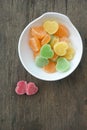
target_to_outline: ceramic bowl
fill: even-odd
[[[20,60],[23,66],[30,74],[39,79],[47,81],[54,81],[62,79],[68,76],[76,69],[80,62],[82,57],[83,50],[83,46],[81,37],[78,31],[67,16],[66,15],[55,12],[48,12],[46,13],[45,13],[28,24],[25,28],[21,34],[20,38],[19,39],[18,48],[18,52]],[[46,73],[43,69],[36,66],[34,60],[33,54],[31,48],[30,48],[28,43],[29,41],[29,31],[31,27],[39,25],[42,25],[44,21],[46,21],[47,20],[55,20],[65,25],[68,29],[70,33],[70,39],[75,50],[75,54],[74,58],[70,61],[71,66],[69,70],[67,72],[59,73],[61,72],[50,73]]]

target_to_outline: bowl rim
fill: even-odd
[[[56,12],[47,12],[43,14],[32,21],[25,27],[21,34],[19,38],[18,45],[18,55],[23,67],[24,67],[27,72],[38,79],[46,81],[55,81],[63,79],[67,77],[73,73],[74,71],[78,66],[81,61],[83,53],[83,44],[81,36],[79,32],[75,26],[73,24],[68,16],[64,14]],[[81,51],[79,60],[77,65],[75,65],[77,66],[73,68],[72,71],[69,71],[71,72],[61,78],[58,78],[60,77],[53,79],[48,79],[50,78],[46,79],[45,79],[42,77],[38,77],[40,76],[31,73],[31,71],[29,71],[29,70],[24,63],[21,56],[20,45],[21,47],[21,41],[22,37],[26,30],[27,28],[28,30],[28,27],[32,25],[32,24],[46,15],[48,15],[48,14],[52,15],[50,14],[55,14],[63,17],[69,21],[73,28],[78,34],[79,37],[81,41]]]

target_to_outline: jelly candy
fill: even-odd
[[[59,42],[59,38],[55,36],[52,36],[50,43],[51,47],[53,48],[56,43]]]
[[[37,93],[38,91],[38,87],[34,84],[36,83],[30,82],[27,84],[27,82],[22,80],[23,81],[19,81],[17,84],[16,89],[15,87],[15,92],[19,95],[27,94],[28,95],[33,95]]]
[[[59,56],[64,56],[65,55],[68,48],[68,44],[65,42],[59,42],[55,44],[54,47],[54,52]]]
[[[49,62],[50,61],[46,58],[41,56],[37,56],[35,59],[35,63],[38,67],[42,67],[48,64]]]
[[[40,51],[35,52],[34,50],[33,55],[35,59],[37,55],[38,56],[40,53]]]
[[[67,53],[63,56],[68,60],[72,60],[75,54],[75,51],[73,47],[69,47],[67,50]]]
[[[53,50],[52,50],[50,45],[48,44],[46,44],[42,46],[40,50],[40,55],[46,58],[52,58],[54,54]]]
[[[47,73],[52,73],[56,72],[56,66],[55,68],[56,63],[51,61],[49,61],[49,63],[45,66],[43,67],[44,71],[49,72]]]
[[[61,38],[64,37],[69,37],[69,31],[68,30],[64,25],[60,24],[59,27],[59,28],[55,34],[57,36]]]
[[[49,21],[44,22],[43,26],[46,32],[50,33],[48,34],[52,34],[56,33],[59,27],[58,23],[55,21],[51,21],[47,20]]]
[[[58,40],[61,41],[64,42],[62,41],[69,43],[70,43],[70,41],[68,37],[63,37]]]
[[[51,38],[49,34],[46,34],[43,39],[42,38],[41,45],[42,45],[46,44],[50,42]]]
[[[36,37],[32,37],[31,39],[30,37],[29,44],[32,50],[36,52],[40,50],[40,42]]]
[[[57,62],[56,61],[58,57],[58,56],[55,52],[54,55],[51,59],[51,61]]]
[[[45,72],[52,73],[58,70],[59,71],[63,72],[68,70],[70,67],[69,59],[70,60],[72,60],[75,54],[75,52],[74,48],[73,48],[69,38],[69,32],[68,28],[64,25],[53,20],[48,20],[44,22],[43,25],[32,27],[30,30],[30,35],[29,44],[32,50],[33,50],[33,54],[35,59],[35,63],[38,67],[42,67]]]
[[[26,93],[28,95],[33,95],[37,93],[38,91],[38,87],[34,84],[36,83],[30,82],[27,84]]]
[[[62,72],[63,72],[67,71],[70,67],[70,62],[64,58],[58,58],[56,66],[56,70]]]
[[[16,89],[15,87],[15,91],[18,95],[22,95],[26,93],[27,82],[22,80],[23,81],[19,81],[17,84]]]
[[[35,27],[32,27],[30,31],[30,34],[34,37],[39,38],[37,39],[41,39],[46,35],[46,31],[45,33],[43,26],[39,26]]]

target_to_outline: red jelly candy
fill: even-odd
[[[27,85],[26,90],[26,94],[29,95],[33,95],[37,93],[38,92],[38,88],[33,82],[29,82]]]
[[[15,91],[18,95],[22,95],[26,93],[27,82],[22,80],[23,81],[19,81],[17,84],[16,89],[15,87]]]

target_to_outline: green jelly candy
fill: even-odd
[[[35,62],[38,67],[43,67],[49,63],[49,60],[46,58],[41,56],[37,56],[35,59]]]
[[[70,62],[65,58],[59,57],[61,58],[58,58],[56,66],[56,70],[61,72],[65,72],[65,71],[69,70],[70,66]]]
[[[52,50],[50,45],[48,44],[46,44],[42,46],[40,51],[40,55],[48,59],[48,58],[52,58],[54,54],[53,50]]]

